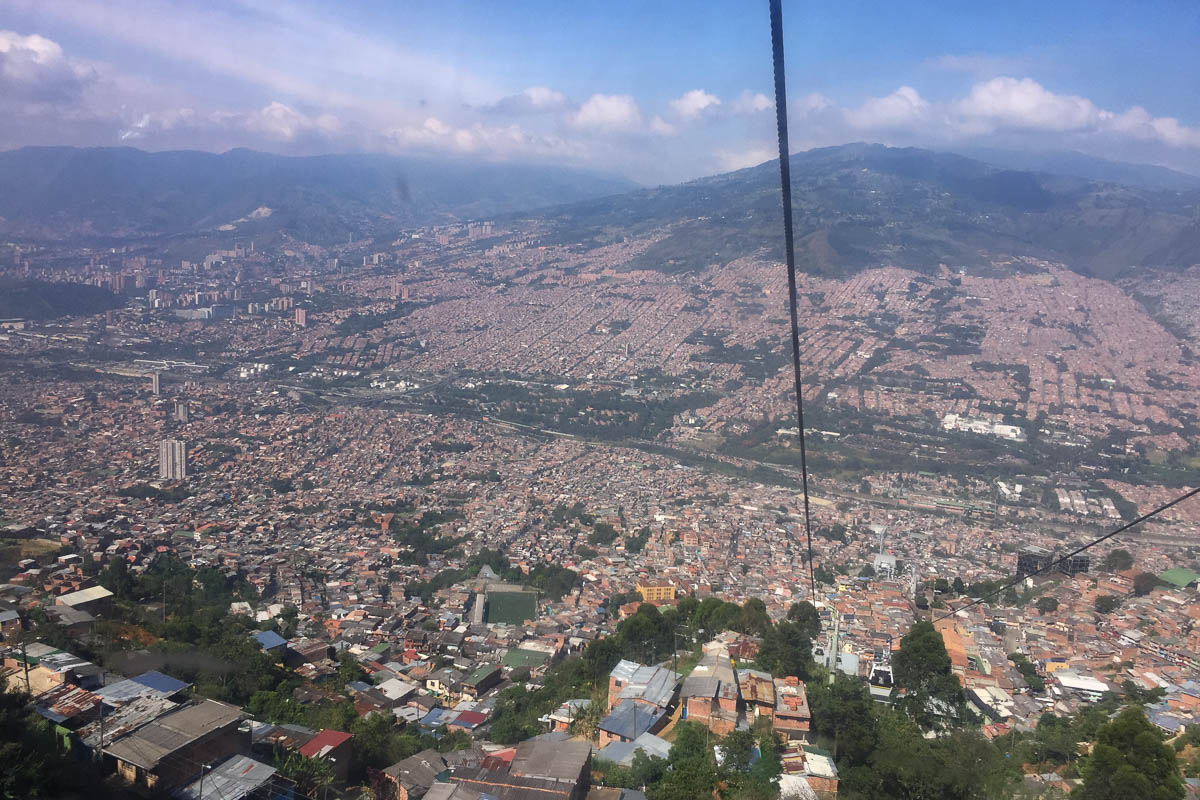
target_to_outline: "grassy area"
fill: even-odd
[[[675,669],[682,677],[687,677],[694,669],[702,658],[703,654],[702,650],[698,648],[697,649],[678,659]],[[666,661],[664,665],[671,669],[671,661]]]
[[[22,559],[34,558],[57,551],[61,546],[58,542],[46,539],[0,539],[0,564],[14,564]]]

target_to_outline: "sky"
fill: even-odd
[[[0,150],[29,145],[132,146],[148,150],[249,148],[278,153],[376,152],[561,165],[623,175],[644,184],[670,183],[759,164],[777,154],[767,0],[548,2],[217,0],[172,3],[148,0],[0,0]],[[857,141],[958,150],[982,147],[1044,151],[1073,150],[1116,160],[1157,164],[1200,175],[1200,1],[881,2],[784,0],[789,117],[793,151]]]

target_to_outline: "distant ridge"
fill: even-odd
[[[558,167],[501,164],[380,155],[334,155],[291,157],[238,149],[221,154],[193,151],[148,152],[130,148],[29,147],[0,153],[0,234],[53,240],[77,236],[119,237],[204,232],[251,233],[284,229],[310,242],[340,241],[348,232],[360,233],[479,218],[561,204],[627,191],[637,185],[620,177]]]
[[[37,321],[42,321],[65,316],[88,316],[124,306],[124,299],[103,288],[77,283],[58,283],[27,279],[12,279],[0,278],[0,319],[16,318]]]
[[[840,277],[878,266],[895,266],[932,273],[942,262],[954,268],[989,269],[994,260],[1025,256],[1062,263],[1082,272],[1110,279],[1131,267],[1185,268],[1200,262],[1200,190],[1178,191],[1141,188],[1068,176],[1001,168],[957,154],[859,143],[807,151],[791,156],[799,267],[810,273]],[[640,190],[619,196],[585,201],[548,212],[557,225],[553,240],[603,244],[620,235],[638,234],[668,227],[671,232],[631,262],[630,267],[690,273],[756,253],[781,259],[778,168],[774,162],[677,186]]]
[[[1113,161],[1074,151],[1020,151],[991,148],[956,148],[956,152],[1001,168],[1023,170],[1084,178],[1092,181],[1115,183],[1148,189],[1182,191],[1200,190],[1200,177],[1161,166]]]

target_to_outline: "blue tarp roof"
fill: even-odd
[[[421,726],[426,727],[435,728],[444,722],[444,717],[451,713],[448,709],[440,708],[434,708],[425,715],[419,722]]]
[[[285,639],[276,632],[272,630],[256,632],[251,635],[264,650],[268,650],[285,645],[287,640]]]
[[[157,671],[150,671],[131,678],[135,682],[156,690],[168,696],[186,688],[189,684]]]

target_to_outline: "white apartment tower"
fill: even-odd
[[[187,454],[186,443],[180,440],[169,439],[160,441],[160,479],[167,480],[184,480],[187,476]]]

